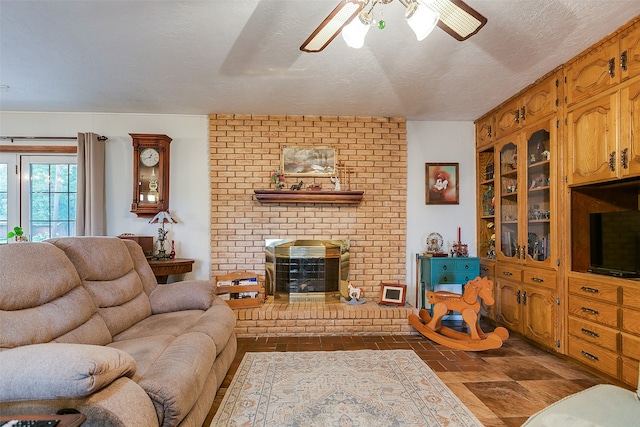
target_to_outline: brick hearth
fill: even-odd
[[[401,307],[393,306],[381,306],[371,300],[359,305],[349,305],[342,303],[326,303],[318,302],[286,303],[274,302],[273,297],[268,297],[266,302],[255,308],[234,309],[237,321],[235,332],[240,337],[299,336],[338,335],[408,335],[416,331],[408,324],[408,316],[412,313],[417,313],[417,309],[407,304]]]

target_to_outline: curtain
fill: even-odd
[[[76,224],[76,236],[104,236],[106,232],[105,187],[105,148],[104,139],[93,133],[78,133],[77,166],[77,181]]]

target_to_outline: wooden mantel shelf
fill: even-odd
[[[337,204],[355,204],[360,203],[363,197],[364,191],[315,191],[293,190],[254,190],[257,200],[262,203],[314,203]]]

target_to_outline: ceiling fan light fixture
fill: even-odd
[[[343,27],[342,32],[342,36],[346,44],[350,47],[358,49],[364,45],[364,41],[372,21],[370,15],[363,11],[348,24]]]
[[[405,13],[405,17],[408,24],[414,32],[418,41],[422,41],[432,32],[439,20],[439,14],[424,4],[420,4],[414,1],[407,6]]]
[[[300,50],[307,52],[320,52],[336,37],[346,23],[355,18],[366,3],[361,0],[343,0],[329,15],[309,37],[301,46]]]

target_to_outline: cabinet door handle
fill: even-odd
[[[515,123],[519,124],[520,122],[520,113],[519,109],[517,109],[514,111],[515,119]]]
[[[615,58],[610,58],[608,62],[608,72],[611,78],[615,77]]]
[[[590,314],[595,315],[599,315],[599,311],[589,308],[585,307],[581,307],[581,311]]]
[[[615,166],[616,152],[614,151],[610,153],[609,158],[609,167],[612,172],[615,171]]]
[[[544,279],[536,277],[532,277],[531,280],[538,283],[543,283],[544,281]]]
[[[525,305],[526,305],[527,301],[527,293],[526,291],[522,293],[522,304]]]
[[[526,107],[524,106],[522,107],[521,108],[521,118],[523,121],[526,120]]]
[[[620,56],[620,64],[621,70],[626,71],[627,71],[627,68],[628,54],[626,50],[622,52]]]
[[[599,361],[599,357],[596,356],[583,350],[582,349],[581,354],[584,356],[590,359],[595,361]]]
[[[487,137],[491,137],[492,135],[492,128],[490,124],[487,128]]]
[[[446,276],[442,278],[442,282],[445,283],[443,282],[448,282],[448,278]]]
[[[526,259],[526,255],[527,251],[526,250],[526,246],[522,246],[521,255],[521,256],[523,260]]]
[[[584,286],[583,285],[580,289],[586,292],[597,294],[600,292],[599,289],[592,288]]]
[[[489,268],[484,266],[482,267],[482,271],[486,272],[489,271]]]
[[[502,274],[506,276],[512,276],[513,274],[511,272],[507,271],[503,271]]]
[[[517,304],[520,304],[521,302],[521,292],[519,289],[516,293],[516,298]]]
[[[581,328],[581,332],[586,335],[596,338],[598,338],[601,336],[597,333],[584,328]]]
[[[621,152],[621,164],[623,168],[624,169],[628,169],[628,148],[624,148]]]

